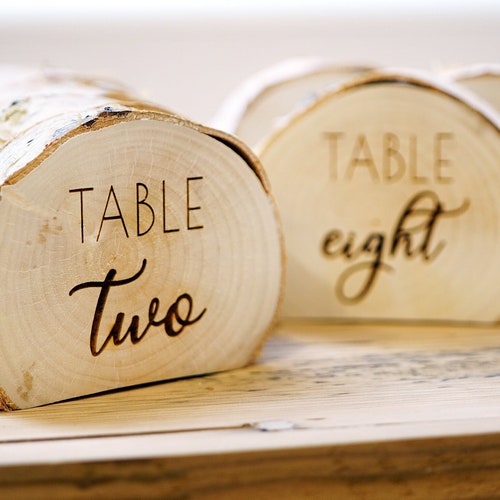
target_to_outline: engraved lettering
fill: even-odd
[[[329,143],[329,159],[330,157],[329,165],[330,175],[333,180],[338,180],[338,138],[344,135],[342,132],[325,132],[324,135]]]
[[[150,327],[162,327],[168,337],[174,337],[179,335],[183,332],[184,328],[192,325],[199,321],[205,314],[206,308],[201,311],[196,317],[192,318],[193,310],[193,298],[187,293],[182,293],[169,307],[163,318],[157,318],[160,305],[159,299],[155,296],[150,302],[148,313],[148,322],[140,333],[140,319],[138,315],[133,316],[127,329],[122,336],[122,331],[126,313],[118,312],[114,323],[109,333],[103,341],[99,343],[101,321],[111,288],[124,286],[139,279],[146,269],[148,260],[144,259],[140,268],[133,276],[124,279],[114,280],[117,273],[116,269],[110,269],[103,281],[90,281],[81,283],[72,288],[69,293],[70,297],[77,291],[89,288],[96,288],[100,290],[94,312],[90,335],[90,350],[93,356],[99,356],[110,343],[116,346],[123,344],[128,337],[133,345],[137,344],[144,338]]]
[[[137,236],[142,236],[146,234],[150,231],[153,226],[155,222],[155,213],[153,208],[150,204],[146,202],[149,192],[147,185],[140,183],[136,183],[136,214]],[[145,229],[141,231],[140,225],[141,215],[140,207],[142,206],[146,208],[150,215],[150,221],[149,226]],[[142,188],[144,192],[144,195],[142,199],[139,199],[140,193],[140,188]]]
[[[352,180],[356,168],[363,167],[367,169],[373,181],[379,181],[379,178],[374,161],[366,136],[363,134],[359,134],[355,143],[349,163],[346,172],[346,179]]]
[[[418,174],[418,160],[417,139],[416,135],[413,134],[409,136],[409,168],[408,166],[410,180],[415,184],[425,184],[429,182],[429,178]]]
[[[200,215],[202,208],[199,198],[199,185],[194,184],[204,180],[202,176],[185,177],[185,185],[181,184],[186,195],[174,197],[179,205],[169,204],[167,198],[167,180],[160,180],[157,185],[135,182],[135,194],[131,197],[131,188],[121,187],[119,191],[114,184],[99,192],[94,186],[69,189],[70,194],[79,193],[79,238],[82,243],[86,243],[89,237],[86,226],[90,221],[95,222],[94,228],[98,226],[97,236],[93,235],[95,242],[100,242],[106,233],[105,222],[119,221],[125,237],[140,237],[157,232],[165,234],[175,233],[184,230],[199,230],[205,228]],[[185,214],[185,223],[176,227],[171,221],[173,214]],[[95,191],[93,196],[83,195],[88,191]],[[135,225],[135,230],[130,234],[129,229]]]
[[[201,210],[201,206],[190,206],[190,183],[196,181],[204,179],[200,176],[199,176],[197,177],[190,177],[186,179],[186,183],[187,203],[186,207],[187,217],[186,216],[187,222],[187,229],[190,230],[202,229],[205,226],[201,225],[191,225],[190,214],[193,211]]]
[[[416,185],[449,184],[453,182],[452,169],[453,162],[449,155],[454,137],[454,133],[442,131],[424,135],[408,134],[399,134],[389,131],[382,133],[368,135],[363,133],[353,134],[337,131],[322,132],[327,145],[328,169],[330,178],[334,181],[346,181],[351,182],[362,179],[363,176],[375,183],[383,182],[389,184],[393,184],[400,181],[407,180]],[[431,157],[424,162],[419,155],[420,150],[429,151]]]
[[[434,140],[434,169],[435,169],[438,182],[445,184],[449,184],[453,181],[452,177],[445,176],[443,172],[443,168],[448,168],[452,165],[452,161],[448,158],[444,158],[442,149],[443,147],[443,141],[449,141],[454,139],[454,134],[450,133],[436,133]]]
[[[467,211],[471,202],[466,198],[458,208],[446,209],[435,192],[427,190],[418,193],[406,203],[398,218],[388,240],[385,234],[380,232],[371,233],[356,247],[356,234],[351,231],[344,237],[343,231],[336,229],[328,232],[322,241],[321,250],[324,255],[329,258],[340,258],[353,263],[340,273],[335,289],[336,294],[340,302],[347,304],[356,304],[363,300],[373,288],[381,271],[390,272],[396,270],[386,262],[400,254],[409,259],[415,259],[419,257],[425,262],[429,263],[437,259],[444,249],[447,243],[443,240],[434,242],[438,224],[442,219],[458,217]],[[360,262],[355,262],[364,256],[368,258]]]
[[[99,241],[103,224],[105,220],[115,220],[119,219],[121,222],[127,239],[129,236],[121,210],[112,185],[111,184],[109,191],[106,203],[103,214],[101,220],[100,226],[96,241]],[[111,197],[113,197],[114,202],[117,212],[115,215],[107,215],[108,208]]]
[[[383,179],[389,182],[396,182],[403,178],[406,167],[405,159],[404,158],[400,151],[400,142],[398,136],[392,133],[386,133],[383,137]]]
[[[162,209],[163,229],[163,233],[167,233],[178,232],[180,228],[167,228],[166,225],[166,212],[167,214],[166,205],[166,184],[164,179],[162,182]]]
[[[80,226],[81,238],[81,242],[84,243],[84,209],[83,192],[92,191],[93,191],[94,187],[89,187],[85,188],[71,189],[68,191],[71,193],[75,192],[79,192],[80,194]]]

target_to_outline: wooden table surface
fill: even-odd
[[[499,328],[383,325],[335,325],[290,323],[277,326],[254,366],[230,372],[162,383],[26,410],[0,414],[0,488],[3,498],[190,498],[384,498],[481,499],[500,498],[500,332]]]

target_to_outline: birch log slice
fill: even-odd
[[[254,75],[228,96],[216,115],[213,122],[215,127],[225,130],[238,136],[251,146],[257,146],[262,141],[291,113],[295,112],[299,108],[304,107],[330,86],[337,85],[358,77],[371,70],[372,66],[364,65],[340,65],[324,59],[307,58],[287,60],[272,66]]]
[[[93,83],[50,77],[40,79],[44,89],[27,96],[12,97],[2,113],[3,147],[0,151],[0,269],[2,284],[0,293],[1,405],[5,409],[23,408],[125,386],[235,368],[250,363],[272,325],[280,295],[282,250],[276,211],[258,161],[244,145],[228,135],[190,122],[172,114],[132,100]]]
[[[386,320],[495,323],[500,318],[500,167],[499,117],[487,109],[479,109],[458,93],[435,83],[428,76],[382,72],[323,95],[307,109],[297,114],[265,143],[259,154],[268,173],[282,216],[288,265],[283,316],[294,317],[364,320]]]
[[[458,83],[474,93],[480,98],[494,107],[498,114],[500,111],[500,64],[481,64],[455,69],[447,74],[448,78]]]

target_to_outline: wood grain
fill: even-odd
[[[41,495],[59,494],[69,498],[84,498],[91,495],[157,498],[167,495],[175,498],[248,495],[258,493],[268,499],[280,492],[296,498],[319,498],[326,493],[357,498],[495,498],[500,488],[500,393],[498,389],[500,350],[496,328],[365,326],[288,323],[279,326],[255,366],[229,372],[159,384],[0,415],[0,482],[3,492],[27,496],[34,491]]]

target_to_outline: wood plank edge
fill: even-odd
[[[3,493],[15,494],[17,498],[27,498],[35,491],[38,498],[46,498],[55,493],[64,493],[67,498],[88,498],[92,495],[120,494],[123,499],[147,493],[148,498],[160,498],[166,494],[184,498],[200,495],[240,494],[248,491],[272,492],[295,485],[299,488],[293,498],[300,498],[313,488],[314,492],[350,490],[351,494],[360,495],[362,491],[371,492],[371,498],[388,497],[412,490],[411,498],[425,498],[425,491],[434,491],[433,498],[493,498],[494,493],[500,491],[500,433],[479,435],[353,444],[310,446],[274,450],[178,456],[174,457],[160,456],[140,459],[136,458],[63,464],[51,463],[34,466],[17,466],[0,469],[0,483]]]

